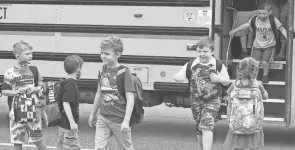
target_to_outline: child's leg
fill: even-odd
[[[110,121],[107,120],[101,116],[98,116],[96,125],[95,138],[95,150],[107,150],[110,139],[112,135],[112,133],[109,127]]]
[[[210,150],[212,149],[213,137],[213,131],[209,130],[202,130],[202,136],[203,140],[202,138],[203,146],[203,150]]]
[[[80,145],[79,139],[78,136],[78,131],[65,129],[60,127],[58,127],[58,146],[57,146],[59,150],[81,150]]]
[[[200,148],[200,150],[203,150],[203,138],[202,134],[197,134],[197,142]]]
[[[43,141],[42,124],[42,122],[40,118],[38,119],[36,120],[38,121],[27,123],[27,131],[29,136],[28,141],[31,142],[32,142],[37,146],[38,150],[46,150],[46,147]],[[41,115],[40,109],[38,107],[36,110],[36,115],[39,116]]]
[[[131,130],[127,132],[125,132],[121,131],[121,123],[117,123],[113,122],[110,125],[111,131],[112,131],[117,142],[120,149],[121,150],[134,150],[132,142],[131,134]]]
[[[213,131],[215,124],[215,120],[214,120],[216,117],[220,108],[220,99],[215,99],[215,100],[208,102],[205,103],[201,114],[201,118],[199,128],[202,132],[202,134],[203,150],[210,150],[212,149],[213,137]]]
[[[200,150],[203,150],[203,138],[202,133],[199,129],[199,126],[201,118],[201,110],[204,108],[202,107],[201,106],[197,104],[198,105],[192,105],[191,109],[192,111],[193,117],[196,123],[197,141],[198,147],[199,145]]]
[[[269,47],[271,48],[266,48],[263,53],[262,59],[263,71],[263,75],[262,82],[264,83],[268,83],[269,81],[268,76],[270,68],[270,62],[272,62],[274,58],[275,48],[276,47]]]
[[[22,144],[14,144],[14,150],[22,150]]]
[[[14,143],[14,149],[17,150],[22,150],[22,144],[26,143],[25,142],[25,140],[27,132],[26,127],[28,126],[24,123],[20,123],[14,122],[13,118],[10,118],[10,128],[9,126],[10,132],[10,139],[11,143]],[[13,117],[14,115],[13,111],[10,112],[10,117]]]
[[[34,143],[36,146],[38,150],[46,150],[47,148],[43,141],[42,139],[42,141],[34,142]]]

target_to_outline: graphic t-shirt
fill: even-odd
[[[126,99],[120,95],[118,91],[116,82],[117,78],[117,74],[119,67],[115,68],[106,68],[105,72],[100,72],[98,76],[98,81],[100,82],[101,92],[101,99],[99,105],[100,111],[100,115],[101,115],[112,122],[122,123],[124,119],[126,110]],[[135,90],[134,84],[133,84],[131,72],[127,69],[125,72],[124,80],[125,84],[124,83],[125,92],[134,92]]]
[[[21,68],[14,66],[6,71],[4,75],[3,85],[2,90],[9,90],[16,91],[20,89],[25,89],[33,87],[35,87],[34,78],[34,76],[32,72],[29,67]],[[38,83],[43,81],[41,80],[43,80],[41,75],[39,73],[39,79]],[[38,103],[38,98],[37,101]]]
[[[276,29],[272,29],[271,26],[269,19],[267,21],[263,21],[258,18],[260,17],[256,17],[256,23],[255,21],[256,29],[256,35],[254,40],[253,47],[258,48],[266,48],[271,47],[276,45],[276,41],[274,35],[273,30],[276,32],[282,25],[279,20],[275,17],[274,19],[275,21]],[[251,18],[248,23],[251,24]]]
[[[73,117],[76,124],[78,124],[79,120],[79,99],[80,97],[78,85],[77,86],[76,80],[69,78],[63,82],[61,90],[62,94],[62,102],[68,102],[70,106],[72,114]],[[66,114],[65,111],[62,111],[61,116],[61,120],[59,126],[65,129],[71,130],[70,125],[70,123]],[[64,110],[63,105],[61,105],[61,109]]]

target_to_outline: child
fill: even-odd
[[[79,110],[79,90],[76,81],[78,79],[81,77],[81,70],[83,63],[83,61],[81,57],[74,55],[70,55],[65,58],[64,63],[64,69],[67,74],[68,74],[67,77],[62,84],[61,89],[61,97],[62,105],[60,105],[61,113],[61,119],[59,124],[58,133],[58,145],[57,147],[62,150],[65,149],[71,149],[80,150],[80,144],[78,136],[78,132]]]
[[[256,78],[258,70],[258,62],[256,61],[252,58],[251,57],[247,57],[242,60],[239,64],[237,68],[237,82],[232,84],[228,90],[227,92],[230,93],[234,88],[234,84],[238,84],[238,83],[242,86],[250,86],[252,87],[258,85],[260,91],[261,91],[262,96],[263,100],[268,98],[268,94],[266,90],[264,89],[263,85],[256,80]],[[241,149],[245,149],[258,150],[264,147],[264,139],[263,130],[261,130],[261,132],[256,133],[247,135],[239,134],[233,134],[232,131],[228,131],[228,133],[225,141],[225,145],[232,149],[235,148],[235,150]],[[231,101],[230,100],[229,103],[229,107],[231,103]],[[228,112],[228,117],[229,119],[230,115]],[[227,111],[230,112],[230,110]]]
[[[101,58],[105,67],[106,64],[106,68],[99,71],[98,78],[98,86],[96,95],[94,101],[94,105],[91,114],[89,118],[89,124],[91,128],[94,123],[95,117],[99,107],[99,114],[97,118],[96,126],[95,141],[95,150],[103,150],[107,149],[109,140],[113,134],[117,141],[118,145],[121,150],[134,150],[131,138],[131,133],[130,120],[134,105],[134,96],[135,88],[132,80],[132,76],[130,70],[126,69],[124,79],[124,86],[126,94],[126,99],[121,95],[119,94],[118,89],[116,82],[118,78],[117,77],[117,72],[118,74],[121,66],[118,62],[118,59],[121,55],[123,51],[123,42],[118,37],[112,36],[102,41],[100,45],[101,49]]]
[[[200,39],[196,46],[198,55],[192,64],[191,68],[192,72],[190,83],[190,89],[191,107],[194,119],[195,119],[196,123],[197,136],[201,149],[206,150],[211,150],[213,139],[213,130],[215,122],[215,118],[217,115],[220,107],[221,97],[221,84],[225,86],[230,84],[229,76],[226,68],[223,64],[220,72],[216,72],[216,59],[212,56],[214,53],[214,43],[209,36],[204,38]],[[186,70],[188,63],[182,67],[182,69],[173,77],[177,82],[181,82],[185,81],[186,77]]]
[[[252,57],[258,61],[262,61],[263,69],[263,74],[262,81],[263,83],[267,83],[269,82],[268,75],[270,67],[270,62],[273,61],[274,57],[275,49],[277,43],[276,38],[276,30],[282,31],[281,32],[286,38],[287,34],[286,29],[282,26],[281,22],[276,18],[274,16],[274,23],[276,27],[276,29],[274,29],[272,29],[270,21],[271,21],[270,16],[272,12],[271,7],[268,3],[264,2],[260,5],[259,4],[258,12],[259,12],[257,17],[249,20],[248,22],[233,30],[229,32],[230,36],[232,36],[237,32],[241,30],[248,30],[251,25],[252,20],[255,19],[255,26],[256,28],[255,33],[256,31],[255,38],[253,43],[252,52]]]
[[[7,70],[4,76],[4,83],[2,89],[3,89],[2,94],[8,96],[14,97],[20,94],[32,94],[32,97],[35,97],[36,116],[41,116],[40,108],[37,108],[37,105],[41,103],[38,101],[36,93],[39,93],[41,89],[43,84],[42,80],[42,76],[38,73],[38,83],[35,84],[39,86],[35,86],[34,75],[32,71],[28,65],[30,64],[33,57],[32,53],[33,47],[28,43],[24,41],[21,41],[13,45],[13,53],[16,58],[17,62],[13,67]],[[37,117],[36,121],[23,123],[21,122],[16,122],[15,119],[16,114],[14,114],[14,104],[10,111],[10,116],[9,114],[10,122],[10,128],[11,142],[14,143],[14,150],[21,150],[23,145],[25,141],[26,134],[28,134],[28,142],[32,142],[36,145],[39,150],[45,150],[46,148],[43,142],[42,131],[42,121],[40,117]],[[41,136],[33,136],[35,130],[39,132],[37,133],[41,133]]]

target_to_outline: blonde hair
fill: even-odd
[[[116,52],[120,52],[123,53],[123,44],[120,38],[115,36],[111,36],[109,37],[108,37],[100,43],[100,47],[102,50],[105,49],[112,49]]]
[[[18,42],[13,45],[13,52],[14,56],[19,55],[24,51],[27,50],[33,50],[32,44],[31,46],[28,42],[22,40]]]
[[[258,65],[259,65],[257,61],[253,58],[251,57],[247,57],[243,59],[242,59],[240,63],[238,64],[237,69],[237,78],[238,80],[242,79],[247,78],[251,80],[252,79],[256,79],[258,72],[258,68],[259,70]]]
[[[210,36],[206,36],[208,37],[204,37],[200,39],[196,45],[196,51],[197,49],[197,48],[204,49],[202,48],[206,47],[210,48],[213,53],[214,49],[214,42]]]

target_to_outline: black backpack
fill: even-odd
[[[43,97],[46,102],[46,104],[44,108],[44,113],[43,117],[45,122],[48,127],[58,126],[60,124],[61,114],[64,110],[62,106],[62,99],[63,87],[64,79],[60,79],[59,81],[50,81],[44,82],[43,93]]]
[[[275,17],[273,15],[269,15],[269,19],[272,30],[274,34],[274,38],[275,38],[277,44],[278,44],[277,33],[278,35],[276,26],[275,21]],[[255,39],[256,35],[256,27],[257,29],[256,24],[256,20],[257,16],[254,16],[251,20],[251,27],[253,31],[253,39]]]
[[[135,89],[135,93],[134,98],[135,98],[134,102],[134,106],[130,121],[130,126],[132,126],[134,124],[138,124],[142,122],[143,120],[144,113],[143,102],[143,92],[142,83],[138,77],[134,74],[132,74],[132,78]],[[126,99],[125,84],[124,82],[125,72],[128,68],[128,67],[121,65],[118,70],[117,73],[117,78],[116,82],[118,91],[120,95]],[[103,65],[102,71],[100,74],[103,72],[105,72],[107,68],[107,65]]]

